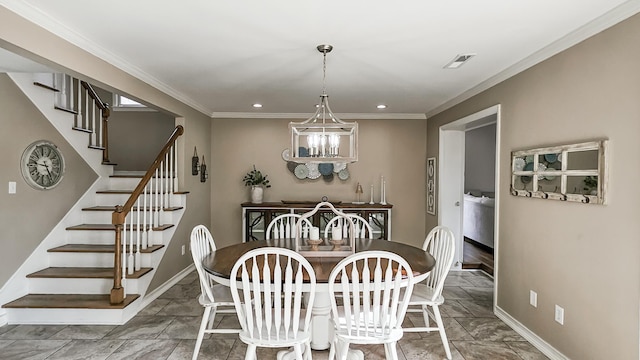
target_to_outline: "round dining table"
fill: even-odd
[[[332,270],[343,257],[307,257],[315,272],[316,278],[316,295],[312,309],[311,332],[311,348],[315,350],[324,350],[330,348],[330,342],[333,336],[333,329],[330,322],[330,314],[331,308],[328,290],[328,279]],[[261,247],[281,247],[295,250],[295,244],[293,239],[273,239],[267,240],[249,241],[217,249],[203,259],[203,267],[218,283],[229,286],[231,269],[240,256],[253,249]],[[374,250],[388,251],[402,256],[410,265],[416,282],[425,280],[435,264],[435,259],[428,253],[419,248],[407,244],[385,240],[357,239],[355,243],[355,252]]]

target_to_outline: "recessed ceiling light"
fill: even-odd
[[[262,108],[262,104],[256,103],[255,102],[252,106],[255,108]]]
[[[387,106],[383,104],[379,104],[378,106],[377,104],[377,109],[386,109],[387,107]]]
[[[460,54],[456,56],[453,60],[444,66],[445,69],[457,69],[477,54],[470,53],[468,54]]]

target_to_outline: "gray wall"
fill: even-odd
[[[2,206],[0,220],[0,245],[3,249],[0,253],[0,289],[10,277],[97,178],[95,173],[51,124],[35,107],[6,74],[0,74],[0,125],[4,130],[0,132],[0,166],[0,182],[1,186],[0,199]],[[49,140],[60,148],[65,160],[65,173],[61,182],[57,187],[45,191],[33,189],[22,178],[20,165],[22,153],[28,145],[37,140]],[[9,181],[17,182],[17,194],[8,194],[7,189]]]
[[[499,212],[497,274],[497,306],[571,359],[639,359],[639,346],[640,242],[637,237],[640,232],[640,197],[635,191],[640,174],[638,163],[640,124],[640,70],[636,64],[640,54],[640,14],[635,16],[429,119],[427,131],[428,156],[438,156],[438,128],[442,125],[501,103],[500,189]],[[509,192],[510,174],[510,151],[586,141],[598,138],[610,138],[608,205],[591,205],[511,196]],[[565,308],[565,319],[563,327],[554,321],[555,303]],[[529,305],[529,289],[538,292],[538,308]],[[428,228],[437,225],[437,217],[427,216]]]
[[[243,186],[242,178],[255,164],[258,169],[269,175],[272,187],[265,190],[265,201],[298,200],[320,200],[325,194],[330,199],[348,202],[355,201],[356,184],[360,182],[364,191],[363,198],[369,201],[370,185],[374,184],[374,202],[380,202],[380,177],[384,176],[386,183],[386,201],[393,205],[392,216],[392,240],[421,247],[426,235],[424,213],[426,206],[426,155],[425,140],[426,122],[422,120],[359,120],[359,161],[348,166],[350,177],[346,182],[335,178],[330,184],[322,180],[298,180],[287,168],[281,154],[290,142],[288,135],[288,120],[274,119],[214,119],[212,130],[211,176],[212,194],[212,232],[219,246],[241,242],[241,203],[250,200],[248,187]]]
[[[494,192],[495,188],[495,165],[496,143],[496,125],[492,124],[475,129],[466,131],[465,136],[465,181],[464,188],[465,192],[472,190],[478,190],[486,192]]]

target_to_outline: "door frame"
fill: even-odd
[[[499,265],[499,217],[500,191],[500,149],[501,117],[500,104],[498,104],[441,126],[439,130],[439,161],[438,196],[438,206],[439,210],[438,225],[454,224],[457,228],[452,230],[456,236],[456,252],[453,269],[461,269],[462,265],[464,240],[462,234],[462,227],[463,205],[456,208],[455,203],[463,204],[464,178],[464,135],[466,131],[478,128],[495,122],[496,126],[495,185],[494,228],[494,277],[496,286],[493,290],[497,292],[497,281]],[[446,203],[442,201],[442,194],[458,194],[457,198],[450,200]],[[462,147],[446,155],[444,151],[453,145]],[[462,174],[462,177],[451,177],[446,174]],[[442,161],[445,157],[448,161]],[[460,135],[462,140],[460,145]]]

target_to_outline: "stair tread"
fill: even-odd
[[[115,231],[115,226],[112,224],[80,224],[73,226],[67,227],[66,230],[108,230]],[[154,226],[153,229],[155,231],[160,231],[165,230],[174,226],[173,224],[163,224],[165,225]],[[134,230],[138,230],[136,226],[134,226]]]
[[[129,194],[133,193],[133,190],[119,189],[121,190],[115,189],[111,189],[107,190],[99,190],[95,192],[98,194]],[[190,192],[188,191],[174,191],[173,194],[187,194]]]
[[[68,244],[57,247],[48,250],[48,252],[61,252],[84,253],[114,253],[114,245],[104,245],[82,244]],[[153,245],[139,251],[142,253],[151,253],[156,251],[164,247],[164,245]]]
[[[113,279],[114,272],[113,267],[50,267],[27,275],[27,278],[83,278],[102,279]],[[142,268],[136,272],[135,270],[133,274],[127,274],[127,279],[135,279],[141,277],[152,270],[152,268]]]
[[[126,296],[123,303],[114,305],[110,304],[110,295],[106,294],[29,294],[4,305],[3,308],[70,308],[93,309],[123,309],[141,296],[138,294],[130,294]]]
[[[115,211],[115,205],[113,206],[95,206],[81,209],[84,211],[111,211],[111,212]],[[184,208],[181,206],[175,206],[173,207],[164,207],[163,210],[166,211],[176,211]],[[152,210],[156,210],[159,208],[157,207],[153,207]],[[133,210],[137,210],[137,207],[134,207]],[[147,209],[151,208],[147,206],[146,209]]]

